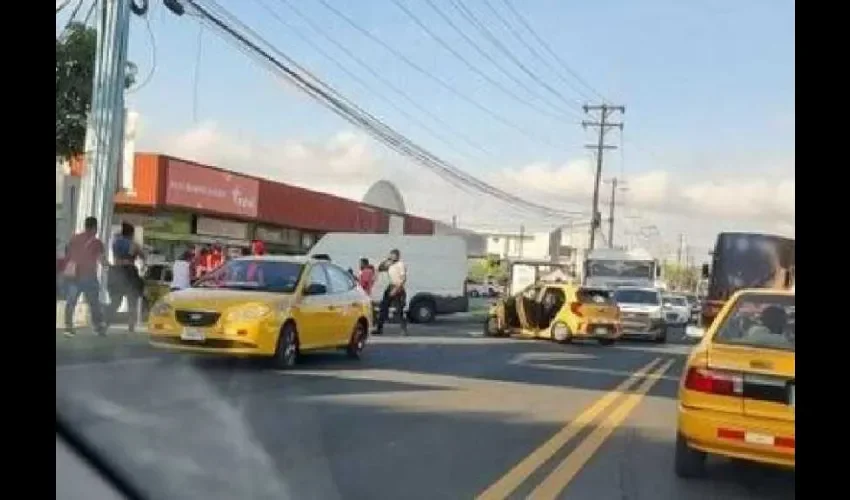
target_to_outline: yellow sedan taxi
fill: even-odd
[[[485,335],[492,336],[509,335],[514,334],[528,337],[549,339],[562,343],[567,343],[579,339],[595,340],[604,345],[613,344],[622,334],[618,307],[614,302],[612,292],[606,289],[586,287],[574,284],[558,283],[535,283],[516,295],[502,299],[492,306],[485,324]]]
[[[792,291],[757,290],[741,290],[727,302],[688,359],[679,387],[678,426],[675,454],[675,472],[681,477],[696,477],[704,472],[706,456],[710,454],[792,468],[795,464],[795,297]]]
[[[286,256],[251,256],[230,260],[193,284],[191,288],[169,293],[151,308],[148,320],[150,343],[154,348],[221,355],[267,357],[278,367],[285,368],[294,365],[302,351],[342,348],[353,358],[358,358],[365,346],[372,319],[372,305],[370,299],[348,272],[330,262]]]

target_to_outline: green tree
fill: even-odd
[[[63,158],[70,158],[83,152],[88,114],[91,106],[97,37],[96,30],[81,23],[74,22],[70,24],[62,35],[56,39],[56,155]],[[134,63],[128,63],[127,78],[125,84],[127,89],[134,83],[135,67]]]
[[[700,275],[700,270],[696,268],[681,265],[671,262],[665,262],[663,266],[663,277],[670,289],[688,291],[695,290],[699,281]]]

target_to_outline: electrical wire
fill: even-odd
[[[559,63],[561,67],[581,84],[605,102],[610,102],[606,97],[599,92],[591,85],[576,71],[571,68],[532,27],[525,17],[518,11],[510,0],[501,0],[523,26],[532,36],[555,61]]]
[[[232,18],[230,23],[224,22],[194,0],[186,0],[186,4],[198,13],[203,21],[220,33],[226,35],[225,39],[236,43],[238,48],[281,76],[315,100],[342,118],[356,126],[397,152],[410,158],[436,173],[452,184],[464,188],[472,188],[527,210],[553,217],[568,218],[573,215],[568,212],[557,210],[528,201],[489,185],[469,175],[417,145],[353,103],[312,74],[304,71],[300,66],[278,49],[272,49],[290,64],[283,63],[234,28],[231,24],[241,25],[242,29],[258,37],[253,31],[231,15],[223,16]],[[213,5],[224,15],[225,10],[212,1],[204,2]]]
[[[75,23],[77,15],[85,0],[78,0],[62,30],[57,38],[62,42],[66,39],[69,33],[69,29],[71,25]],[[96,4],[96,0],[93,4]]]
[[[200,69],[202,59],[203,37],[204,26],[200,23],[197,40],[197,48],[195,56],[195,61],[193,75],[193,94],[192,110],[193,122],[197,123],[198,119],[199,101]]]
[[[397,86],[342,44],[330,36],[300,10],[287,0],[278,0],[322,37],[354,61],[376,79],[403,99],[412,106],[449,132],[460,139],[472,148],[486,155],[492,155],[487,149],[476,143],[465,134],[437,116]],[[351,71],[336,58],[329,54],[317,44],[270,8],[261,0],[255,0],[266,8],[272,17],[285,26],[303,41],[338,67],[345,73],[377,97],[388,104],[421,128],[462,156],[469,156],[463,152],[456,149],[446,137],[411,115]]]
[[[150,22],[149,16],[143,16],[144,22],[148,36],[151,49],[151,66],[145,78],[137,85],[132,88],[127,90],[127,94],[135,93],[139,91],[148,84],[149,84],[156,72],[157,66],[157,48],[156,41]]]
[[[545,115],[560,121],[564,118],[580,120],[581,118],[550,104],[551,107],[556,109],[567,116],[556,114],[547,109],[541,107],[519,96],[510,89],[506,87],[469,61],[466,57],[456,50],[441,37],[428,27],[418,16],[399,0],[389,0],[401,10],[429,36],[448,52],[461,62],[472,72],[497,89],[517,102]]]
[[[527,43],[525,39],[514,27],[494,6],[490,0],[483,0],[483,4],[487,9],[502,25],[511,36],[529,51],[538,61],[551,70],[552,70],[552,65],[546,61],[534,47]],[[591,100],[587,93],[572,82],[568,80],[562,79],[564,83],[586,100]],[[556,76],[561,77],[560,73],[552,71]]]
[[[461,0],[451,0],[453,7],[460,12],[463,17],[474,26],[502,53],[530,78],[569,107],[581,112],[581,108],[577,102],[569,99],[537,75],[506,45],[482,22],[478,18]]]
[[[457,97],[483,112],[506,127],[518,132],[530,140],[539,142],[555,149],[562,149],[563,146],[530,132],[519,126],[508,118],[483,105],[479,102],[467,96],[442,79],[438,77],[410,59],[394,47],[361,26],[348,16],[324,0],[318,0],[324,7],[347,24],[360,33],[393,54],[414,70],[433,81]]]

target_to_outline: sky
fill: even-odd
[[[719,231],[746,229],[795,234],[795,17],[793,0],[641,0],[564,1],[560,0],[221,0],[217,3],[282,53],[421,146],[476,177],[522,198],[567,211],[590,213],[595,161],[585,145],[597,142],[593,129],[583,130],[581,103],[607,101],[625,106],[623,131],[610,130],[605,140],[617,148],[604,154],[603,178],[619,177],[626,189],[617,194],[615,241],[653,225],[665,244],[674,245],[681,233],[697,250],[707,249]],[[211,28],[201,28],[193,16],[176,17],[155,0],[146,19],[132,19],[129,58],[138,65],[140,86],[127,94],[128,106],[141,114],[137,150],[156,151],[358,199],[374,181],[387,178],[398,185],[410,212],[479,229],[544,230],[567,222],[521,211],[487,196],[465,192],[373,140],[255,62]],[[610,185],[603,185],[603,213],[607,215]],[[68,8],[57,17],[57,33],[68,18]],[[534,38],[535,34],[558,56],[558,61]],[[350,18],[353,26],[322,3]]]

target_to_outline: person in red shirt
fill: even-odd
[[[104,322],[102,306],[99,298],[100,288],[98,277],[98,264],[107,265],[104,244],[97,236],[98,222],[95,217],[87,217],[84,222],[84,231],[73,236],[67,245],[65,266],[63,270],[63,274],[67,284],[66,291],[65,318],[65,335],[71,337],[75,335],[73,324],[73,317],[80,295],[83,294],[89,306],[92,324],[99,335],[105,335],[106,329]]]
[[[262,271],[258,262],[254,261],[249,263],[246,272],[246,281],[250,282],[255,281],[262,283],[264,283]],[[256,256],[261,256],[265,254],[265,248],[264,243],[260,240],[253,240],[251,243],[251,255]]]
[[[360,258],[360,270],[358,280],[361,287],[371,296],[372,289],[375,281],[375,271],[373,266],[369,262],[367,258]]]

